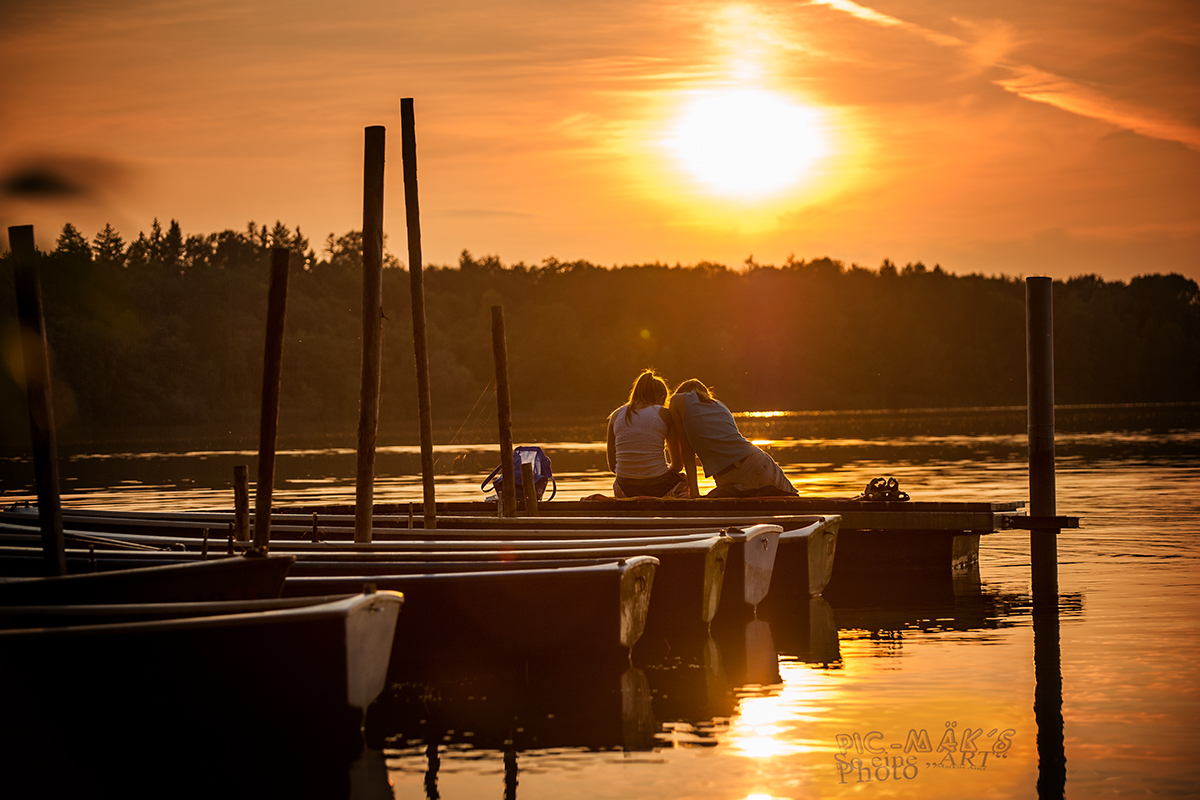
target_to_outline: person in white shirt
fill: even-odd
[[[687,497],[687,486],[678,464],[679,434],[676,424],[664,405],[670,392],[666,381],[652,369],[645,369],[635,380],[627,402],[609,415],[607,430],[607,460],[609,469],[615,473],[614,494],[618,497]]]

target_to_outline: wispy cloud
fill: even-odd
[[[996,84],[1008,91],[1030,100],[1048,104],[1077,115],[1098,119],[1145,136],[1180,143],[1194,150],[1200,151],[1200,128],[1182,121],[1168,118],[1153,111],[1116,100],[1108,96],[1097,87],[1087,85],[1027,65],[1014,65],[1008,67],[1013,73],[1012,77],[996,80]]]
[[[1200,151],[1200,128],[1193,124],[1136,104],[1116,100],[1104,91],[1100,85],[1071,79],[1028,64],[1015,63],[993,48],[979,47],[961,38],[938,32],[879,12],[849,0],[809,0],[812,5],[826,6],[871,24],[904,30],[940,46],[960,48],[976,59],[984,53],[989,65],[1009,73],[1006,77],[996,78],[992,82],[1005,90],[1025,99],[1050,105],[1070,113],[1099,120],[1148,137],[1181,143],[1191,149]]]

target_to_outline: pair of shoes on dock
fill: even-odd
[[[884,478],[880,477],[871,480],[862,494],[853,499],[857,500],[880,501],[906,501],[910,499],[908,494],[900,490],[898,480],[893,477]]]

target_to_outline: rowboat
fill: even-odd
[[[341,561],[339,570],[309,570],[307,575],[280,577],[274,588],[275,596],[310,597],[358,592],[368,585],[409,595],[396,649],[399,655],[408,648],[444,650],[474,644],[512,652],[609,650],[628,652],[645,628],[657,559],[610,553],[588,558],[573,552],[571,558],[549,559],[450,561],[429,558],[408,568],[394,562]],[[53,586],[101,585],[110,577],[127,580],[135,576],[210,574],[247,559],[241,556],[199,560],[199,553],[176,550],[66,550],[67,565],[81,569],[90,564],[100,571],[57,578],[20,578],[0,581],[0,596],[15,597],[20,591],[24,604],[51,602]],[[0,548],[0,570],[15,561],[38,559],[32,548]],[[293,565],[297,556],[277,553],[262,560]],[[143,599],[126,593],[114,599]]]
[[[463,536],[462,532],[441,530],[435,538],[412,536],[362,545],[348,542],[310,542],[281,539],[273,550],[296,558],[291,574],[293,584],[300,576],[399,576],[407,574],[462,571],[457,564],[495,562],[500,568],[514,562],[613,559],[645,554],[659,559],[654,597],[646,624],[653,629],[711,623],[723,607],[726,615],[749,615],[768,593],[780,527],[763,525],[728,532],[685,530],[670,535],[636,536],[625,534],[607,538],[602,531],[548,531],[546,538],[528,536],[491,539]],[[180,550],[89,550],[86,557],[105,568],[197,558],[194,538],[158,538],[157,542]],[[85,555],[75,548],[68,551],[68,563],[81,564]],[[19,551],[0,551],[0,561],[18,558]],[[408,616],[421,612],[410,605]],[[33,559],[36,555],[27,551],[26,558]],[[143,536],[138,542],[154,541]]]
[[[174,602],[262,599],[280,597],[286,574],[295,558],[287,555],[257,556],[248,555],[209,561],[166,563],[100,572],[48,577],[0,577],[0,605]],[[0,557],[0,576],[13,574],[2,569],[6,561]],[[24,561],[39,561],[27,556]]]
[[[755,524],[745,518],[603,517],[488,519],[493,527],[441,527],[435,530],[405,527],[405,518],[377,516],[372,534],[372,547],[398,542],[457,542],[470,540],[512,542],[535,540],[639,538],[713,534],[726,530],[754,528],[756,524],[779,525],[784,555],[776,584],[784,597],[796,596],[803,599],[820,594],[831,577],[840,519],[837,515],[763,517]],[[232,516],[224,512],[113,512],[93,510],[74,510],[63,513],[76,535],[129,535],[126,541],[161,546],[165,537],[175,546],[194,548],[204,534],[231,524]],[[304,524],[304,515],[275,512],[272,516],[272,548],[296,551],[306,543],[351,543],[353,539],[353,518],[333,515]],[[37,516],[31,509],[15,508],[0,513],[0,530],[6,523],[15,527]],[[764,598],[746,597],[751,608]]]
[[[517,567],[495,567],[411,574],[381,574],[297,576],[285,582],[284,596],[299,596],[344,591],[368,582],[377,587],[402,592],[406,599],[406,612],[398,623],[397,638],[408,645],[397,654],[417,661],[438,659],[466,651],[502,655],[567,657],[590,653],[627,654],[644,632],[659,559],[645,556],[596,560],[576,560],[539,567],[536,562],[523,562]]]
[[[5,788],[37,786],[40,794],[55,794],[53,786],[63,770],[96,787],[95,778],[117,768],[131,772],[126,778],[178,768],[178,753],[218,753],[236,745],[232,734],[253,749],[231,760],[252,760],[266,748],[314,752],[357,749],[366,709],[383,689],[403,597],[395,592],[380,591],[352,596],[200,603],[54,604],[0,608],[0,707],[5,708],[5,724],[0,727],[0,751],[6,755]],[[127,763],[131,754],[137,754],[137,767]],[[119,740],[119,749],[106,747]]]
[[[375,530],[370,545],[352,543],[353,528],[324,525],[302,527],[278,512],[272,522],[272,551],[297,557],[285,593],[323,593],[356,589],[368,580],[406,592],[401,580],[416,573],[463,574],[462,562],[497,562],[495,567],[471,566],[469,571],[515,572],[505,563],[530,560],[592,559],[649,555],[660,560],[646,626],[650,631],[676,633],[683,627],[727,619],[746,620],[769,597],[773,575],[781,593],[805,599],[820,593],[829,576],[839,520],[835,517],[786,518],[787,525],[761,525],[714,529],[708,520],[623,520],[613,528],[598,527],[603,520],[586,520],[592,526],[553,527],[553,520],[529,520],[526,528],[478,528],[425,530],[385,526]],[[122,514],[75,509],[64,516],[72,526],[66,534],[82,543],[90,537],[108,536],[129,546],[172,546],[194,553],[208,530],[219,529],[224,517],[219,513],[199,512]],[[156,554],[133,552],[103,554],[105,563],[143,563],[150,558],[173,559],[181,557],[174,551]],[[404,624],[413,624],[424,612],[422,603],[411,596]],[[33,515],[31,510],[14,509],[3,524],[16,526]],[[786,554],[790,572],[778,575],[776,558]],[[825,567],[809,569],[821,555]]]

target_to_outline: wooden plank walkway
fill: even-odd
[[[1023,515],[1024,501],[998,502],[981,501],[937,502],[909,501],[873,501],[821,498],[701,498],[692,500],[618,499],[569,501],[561,500],[539,503],[537,518],[520,515],[514,518],[499,518],[495,504],[479,501],[437,503],[437,515],[447,528],[484,521],[490,526],[546,525],[549,520],[585,517],[645,517],[737,519],[747,524],[775,516],[838,515],[842,517],[842,531],[946,531],[988,534],[1020,525],[1010,523],[1010,519]],[[421,527],[421,504],[376,504],[376,525],[392,516],[406,520],[411,510],[416,527]],[[304,507],[304,512],[344,513],[345,507]]]

